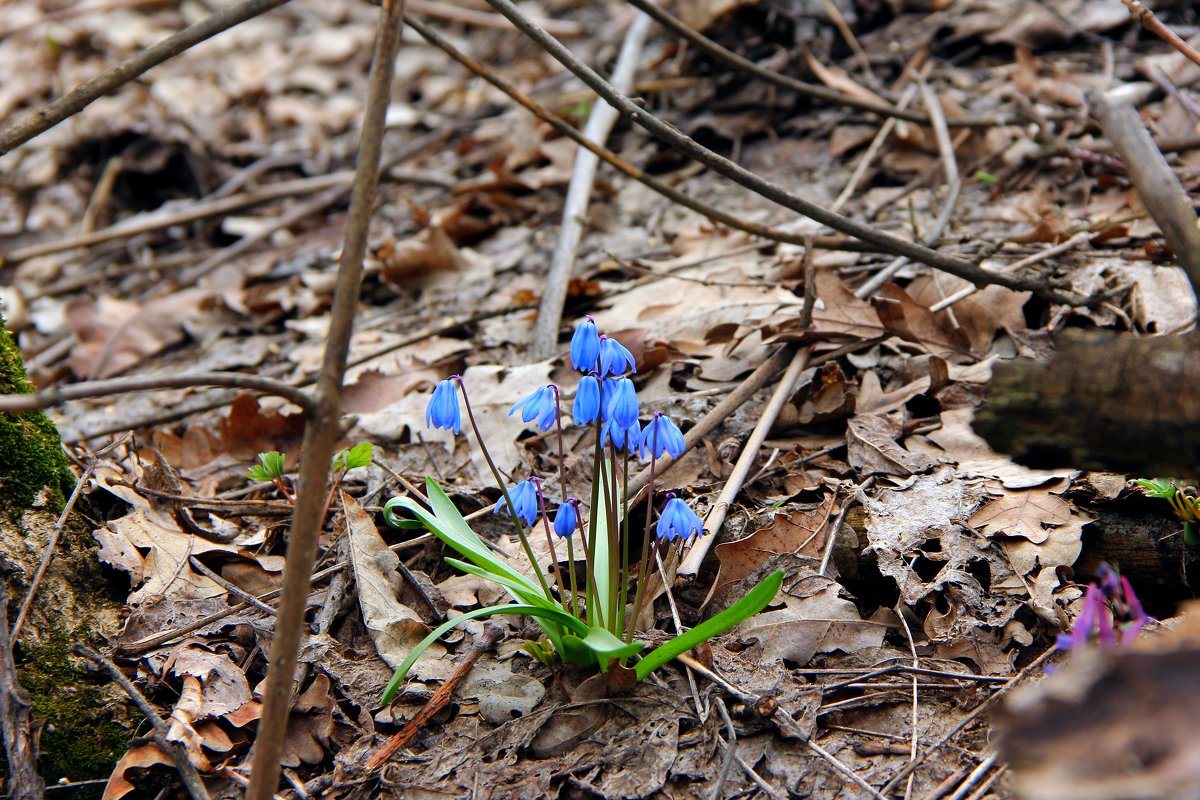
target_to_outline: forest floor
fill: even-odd
[[[812,98],[733,68],[654,24],[639,56],[633,97],[689,137],[804,198],[893,235],[1102,302],[1080,307],[1000,285],[981,285],[862,246],[728,182],[621,120],[607,146],[657,179],[732,216],[813,244],[783,244],[705,219],[602,163],[592,192],[553,357],[537,359],[534,328],[579,147],[408,29],[401,47],[345,394],[344,447],[371,442],[375,463],[346,473],[323,530],[315,582],[280,797],[512,798],[1001,797],[1099,796],[1109,764],[1087,760],[1105,722],[1085,721],[1016,773],[997,751],[997,712],[1017,683],[1036,683],[1113,541],[1135,530],[1149,543],[1145,561],[1121,565],[1153,617],[1170,618],[1191,592],[1179,569],[1178,521],[1114,473],[1028,469],[991,450],[970,425],[998,359],[1048,357],[1062,328],[1100,328],[1146,335],[1190,331],[1197,311],[1190,287],[1088,110],[1085,91],[1123,88],[1188,190],[1200,183],[1200,69],[1132,20],[1121,1],[924,3],[913,0],[702,0],[679,9],[685,23],[762,66],[848,96],[857,107]],[[238,370],[305,386],[314,382],[325,345],[378,9],[356,0],[295,0],[175,57],[5,156],[0,174],[0,303],[36,386],[197,371]],[[627,695],[587,700],[586,671],[551,672],[520,649],[528,629],[505,617],[503,642],[478,660],[450,704],[379,770],[363,767],[469,653],[481,627],[453,634],[421,661],[393,707],[378,703],[392,672],[433,624],[498,599],[497,588],[445,565],[440,544],[384,523],[382,503],[435,476],[464,514],[492,508],[500,493],[468,437],[426,428],[426,403],[436,382],[460,373],[500,470],[517,480],[538,473],[556,503],[560,468],[554,440],[507,414],[511,405],[547,381],[574,391],[567,339],[585,314],[634,353],[642,421],[661,410],[690,431],[763,367],[769,378],[656,480],[716,524],[700,572],[654,602],[653,627],[667,633],[726,608],[770,569],[785,569],[784,590],[770,607],[696,653],[712,673],[668,665]],[[172,724],[214,797],[240,796],[254,740],[274,609],[241,603],[280,586],[290,494],[246,477],[260,452],[281,451],[294,469],[304,422],[288,401],[225,389],[187,388],[73,401],[51,411],[86,483],[82,511],[112,611],[60,606],[61,630],[91,629],[91,637]],[[0,21],[0,118],[12,120],[212,11],[207,2],[30,2],[8,4]],[[409,10],[571,125],[582,128],[596,95],[480,2],[412,1]],[[109,799],[181,792],[169,757],[140,727],[101,768],[42,776]],[[582,60],[608,74],[637,13],[630,5],[547,0],[531,7]],[[718,502],[755,427],[777,393],[783,405],[727,504]],[[565,483],[578,494],[592,462],[588,429],[568,429]],[[1154,8],[1185,39],[1200,31],[1197,9],[1163,1]],[[520,550],[502,522],[485,513],[475,528],[515,558]],[[950,128],[870,114],[861,104],[900,104]],[[33,630],[16,655],[43,645]]]

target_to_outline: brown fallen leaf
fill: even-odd
[[[847,431],[848,460],[851,466],[862,475],[895,475],[904,477],[927,471],[939,463],[938,459],[924,454],[911,452],[898,444],[896,440],[901,434],[901,425],[889,417],[860,415],[849,420]]]
[[[159,765],[173,767],[175,762],[163,749],[152,741],[133,747],[123,755],[116,765],[103,791],[102,800],[118,800],[137,788],[126,775],[132,770],[144,770]]]
[[[768,558],[785,552],[817,558],[823,554],[829,531],[829,521],[834,509],[835,492],[828,492],[820,503],[809,509],[777,515],[769,527],[765,527],[741,539],[716,545],[714,549],[720,564],[713,591],[714,597],[720,598],[731,587],[761,567]]]
[[[970,519],[969,524],[978,529],[986,536],[997,536],[1022,537],[1036,544],[1045,542],[1055,529],[1073,522],[1073,507],[1060,497],[1046,489],[1030,489],[1022,491],[1008,491],[980,508]]]
[[[194,644],[177,651],[171,671],[177,676],[194,676],[202,682],[201,702],[195,711],[194,719],[221,717],[240,708],[252,699],[249,683],[242,669],[225,655],[207,650]]]
[[[304,417],[302,413],[289,414],[263,410],[258,399],[252,395],[242,393],[230,403],[229,414],[221,420],[220,431],[222,446],[226,453],[236,458],[248,461],[252,460],[261,452],[277,450],[294,457],[298,453],[304,427]]]
[[[381,276],[391,283],[402,286],[434,273],[460,271],[467,266],[465,258],[441,225],[431,225],[415,236],[399,242],[384,244],[378,255],[382,264]]]
[[[309,686],[296,700],[289,717],[286,735],[279,762],[288,767],[319,764],[324,758],[334,727],[332,712],[333,702],[329,694],[330,680],[325,674],[317,674]]]
[[[905,341],[920,345],[927,351],[952,363],[959,363],[972,358],[970,342],[965,333],[958,327],[945,331],[930,310],[914,301],[903,289],[889,283],[882,286],[871,302],[884,326]]]

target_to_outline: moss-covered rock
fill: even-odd
[[[0,413],[0,487],[0,507],[10,511],[28,508],[43,489],[51,490],[50,505],[61,504],[74,485],[74,479],[62,450],[59,434],[52,421],[41,410],[15,414]],[[12,336],[4,327],[4,318],[0,312],[0,394],[29,393],[33,391],[18,348]]]
[[[118,629],[122,600],[112,596],[107,579],[95,555],[96,544],[89,525],[73,514],[68,519],[14,649],[19,681],[30,696],[35,720],[41,727],[39,772],[49,785],[65,778],[74,781],[107,777],[133,735],[134,725],[124,696],[117,687],[94,680],[70,650],[77,641],[95,646]],[[0,572],[15,602],[9,607],[14,615],[51,543],[58,515],[75,482],[53,422],[41,411],[16,414],[0,413]],[[0,316],[0,393],[26,393],[32,391],[18,348]],[[11,617],[0,624],[12,625]]]

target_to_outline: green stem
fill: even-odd
[[[460,376],[454,376],[462,392],[464,403],[472,429],[483,456],[501,491],[520,542],[542,589],[547,597],[552,597],[552,593],[520,522],[515,505],[510,497],[505,481],[501,475],[484,443],[477,425],[464,383]]]
[[[632,640],[647,579],[651,536],[651,525],[653,514],[653,498],[654,496],[658,425],[653,428],[653,434],[651,444],[651,462],[649,470],[648,490],[646,516],[639,574],[633,606],[633,613],[625,629],[625,642],[629,644]]]
[[[559,563],[543,495],[541,489],[540,480],[533,478],[538,500],[540,513],[551,557],[555,567],[555,582],[559,592],[559,598],[564,611],[569,614],[571,613],[563,583]]]
[[[615,442],[610,445],[611,459],[605,464],[606,486],[609,491],[607,506],[609,514],[608,536],[609,572],[609,607],[606,617],[612,624],[611,630],[614,635],[620,636],[620,629],[615,626],[617,617],[618,595],[623,593],[618,591],[620,562],[620,527],[621,521],[618,515],[617,478],[616,474],[617,448]]]
[[[630,512],[629,485],[629,453],[627,449],[623,455],[622,496],[623,511],[622,516],[621,545],[620,595],[618,603],[618,615],[617,624],[614,632],[617,636],[625,627],[628,596],[628,584],[631,576],[629,570],[630,524],[629,520]]]
[[[598,415],[595,423],[596,429],[596,438],[594,450],[593,476],[587,541],[585,548],[585,558],[587,563],[588,573],[586,604],[590,625],[603,625],[603,611],[600,607],[596,590],[596,576],[594,568],[599,514],[600,488],[602,481],[602,426]],[[603,407],[603,389],[601,385],[601,407]]]

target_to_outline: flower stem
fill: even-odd
[[[460,376],[453,376],[462,391],[464,403],[472,429],[483,456],[496,481],[505,501],[510,517],[526,556],[532,567],[543,591],[548,598],[552,596],[549,586],[523,529],[514,504],[509,494],[506,483],[495,464],[483,440],[476,422],[465,385]]]
[[[566,502],[568,496],[566,474],[564,437],[562,425],[562,413],[560,392],[557,386],[552,384],[556,407],[556,414],[555,418],[557,434],[560,486],[561,493],[560,502]],[[573,536],[567,538],[568,563],[570,572],[569,579],[571,590],[571,608],[569,612],[578,617],[577,594],[578,596],[577,578],[575,568],[572,541]]]
[[[571,613],[568,603],[567,595],[564,589],[559,562],[551,530],[551,525],[548,517],[540,480],[534,476],[532,480],[536,490],[541,518],[551,557],[555,567],[554,573],[556,585],[559,592],[559,598],[565,613]]]
[[[603,625],[603,610],[600,606],[596,582],[597,576],[594,568],[598,533],[598,521],[601,513],[599,505],[602,479],[602,426],[598,416],[596,422],[596,439],[594,451],[593,475],[587,540],[585,550],[585,557],[588,569],[588,579],[586,583],[586,607],[590,618],[589,623]],[[603,391],[601,387],[601,407],[603,407]]]
[[[636,588],[632,614],[625,629],[625,639],[627,643],[631,642],[639,614],[648,574],[649,555],[651,539],[651,525],[653,514],[653,502],[655,483],[655,473],[657,454],[658,427],[654,425],[651,440],[651,461],[649,472],[646,518],[638,580]]]

